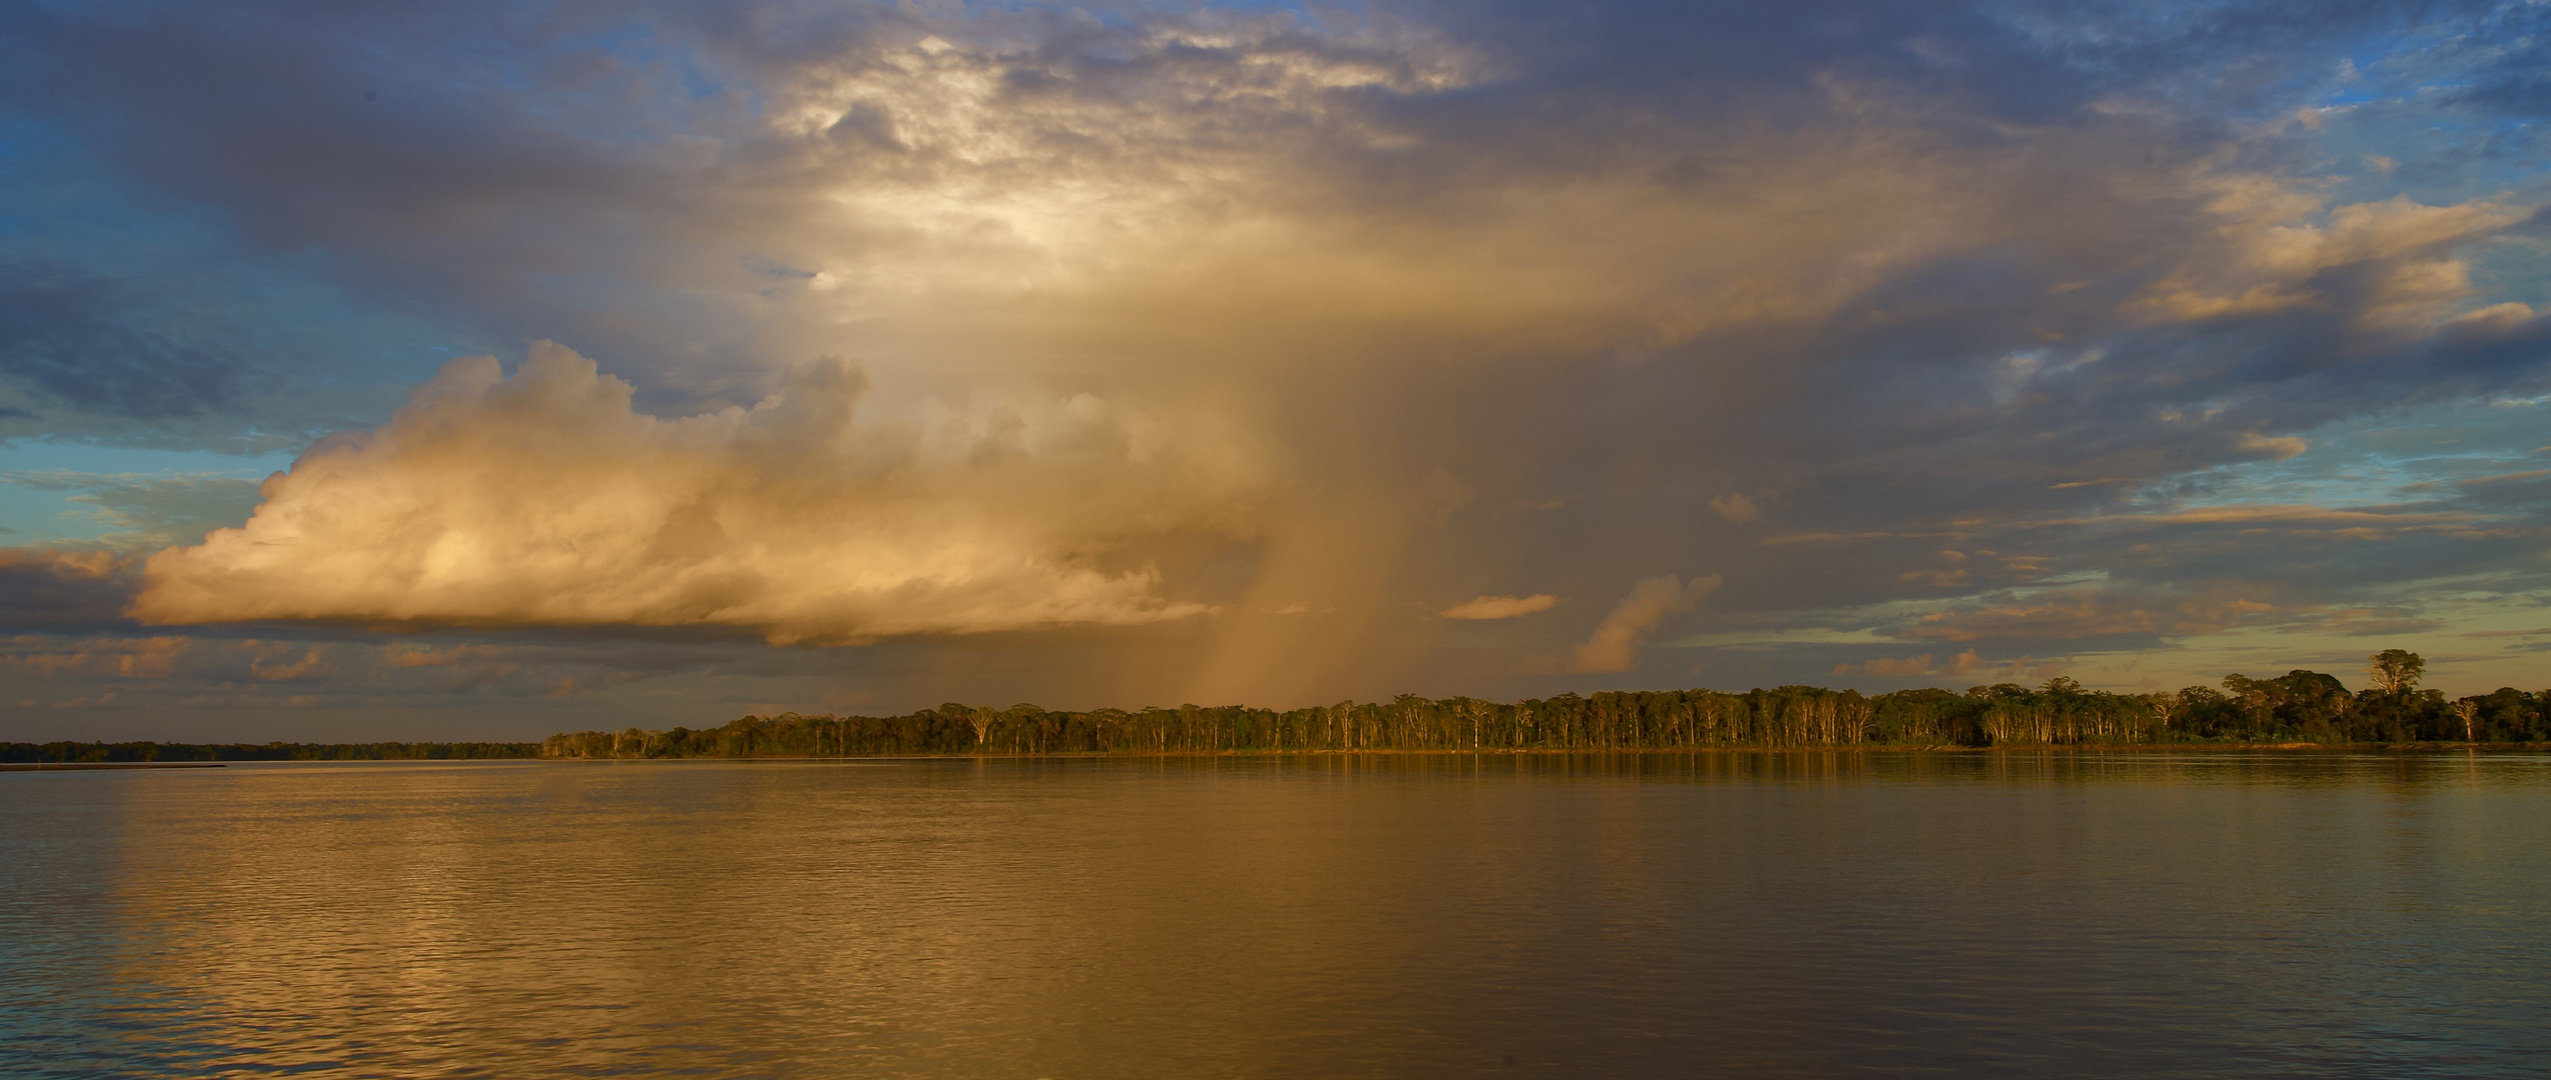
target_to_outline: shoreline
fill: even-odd
[[[2292,754],[2439,753],[2551,753],[2551,743],[2286,743],[2075,744],[1983,746],[1897,746],[1875,745],[1538,748],[1413,748],[1185,751],[1072,751],[1037,753],[982,753],[823,755],[798,754],[443,758],[388,758],[134,761],[0,762],[0,772],[47,772],[223,768],[236,764],[266,766],[374,764],[452,764],[543,762],[608,764],[664,762],[834,763],[899,761],[1318,758],[1381,757],[1517,757],[1817,754],[1950,756],[2088,754],[2133,756],[2275,752]]]
[[[39,771],[79,771],[153,769],[222,768],[228,763],[215,761],[145,761],[141,762],[18,762],[0,763],[0,772]]]
[[[2189,743],[2181,744],[2083,744],[1974,747],[1952,746],[1768,746],[1444,749],[1440,748],[1181,751],[1074,751],[1039,753],[993,753],[822,755],[562,756],[533,759],[538,761],[612,763],[710,761],[731,762],[959,761],[976,760],[1353,757],[1630,756],[1709,754],[1910,754],[1962,756],[2001,754],[2105,753],[2142,754],[2185,752],[2212,753],[2269,751],[2325,753],[2485,751],[2498,752],[2551,752],[2551,743]]]

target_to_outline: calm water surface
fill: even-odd
[[[2537,755],[2149,754],[2117,755],[1762,755],[715,763],[276,764],[190,771],[0,774],[0,1074],[37,1077],[250,1075],[1199,1077],[1660,1076],[2543,1076],[2551,1060],[2551,761]]]

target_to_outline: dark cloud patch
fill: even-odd
[[[747,108],[740,99],[695,93],[685,63],[617,55],[606,46],[644,37],[642,23],[551,9],[545,14],[478,7],[397,15],[276,6],[227,12],[16,9],[0,89],[14,108],[67,130],[165,198],[218,211],[261,256],[322,256],[333,284],[390,309],[421,309],[504,341],[591,328],[631,288],[645,289],[646,253],[682,230],[705,158],[680,146],[689,128]],[[608,335],[626,354],[648,356],[664,336],[645,332]],[[705,323],[706,308],[669,313]]]
[[[2217,113],[2273,111],[2303,82],[2331,69],[2325,58],[2361,48],[2365,40],[2427,24],[2495,25],[2489,3],[2409,5],[2373,0],[2342,3],[2084,4],[1945,4],[1888,0],[1700,6],[1637,0],[1556,8],[1532,3],[1391,5],[1422,22],[1492,43],[1527,66],[1539,87],[1592,88],[1645,102],[1677,98],[1710,109],[1731,100],[1794,92],[1829,74],[1898,86],[1917,96],[1955,99],[1961,108],[2005,120],[2052,121],[2108,94],[2143,93],[2201,102]]]
[[[2447,47],[2463,55],[2478,54],[2482,59],[2449,98],[2455,103],[2477,105],[2509,117],[2531,120],[2551,114],[2551,14],[2532,4],[2508,4],[2499,6],[2478,24],[2472,36]]]
[[[139,559],[106,553],[22,548],[0,548],[0,633],[130,632],[138,625],[122,614],[139,582]]]
[[[77,409],[143,420],[164,420],[241,409],[244,397],[261,382],[254,364],[217,317],[169,310],[132,285],[90,275],[66,263],[0,263],[0,377]]]
[[[2462,386],[2531,390],[2540,387],[2546,366],[2551,366],[2551,310],[2540,313],[2505,309],[2484,312],[2448,325],[2433,343],[2435,366],[2451,373]]]

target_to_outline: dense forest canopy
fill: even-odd
[[[2455,699],[2419,687],[2425,663],[2417,654],[2389,649],[2370,658],[2368,689],[2352,692],[2332,675],[2298,669],[2270,679],[2229,674],[2216,686],[2193,686],[2171,693],[2121,694],[2086,689],[2061,676],[2033,688],[2003,682],[1956,692],[1931,687],[1874,695],[1797,685],[1730,693],[1704,689],[1575,693],[1509,703],[1416,697],[1280,711],[1233,706],[1051,711],[1025,704],[999,709],[953,704],[890,717],[811,715],[747,716],[715,728],[563,733],[539,743],[395,742],[350,744],[0,743],[0,763],[747,757],[1084,753],[1184,753],[1403,750],[1633,750],[1723,748],[1954,748],[2179,744],[2551,743],[2551,692],[2511,688]]]
[[[2228,674],[2219,687],[2194,686],[2173,693],[2125,694],[2088,690],[2061,676],[2034,688],[2005,683],[1966,690],[1915,689],[1870,696],[1806,685],[1728,693],[1702,689],[1568,694],[1507,704],[1470,698],[1428,699],[1405,694],[1387,703],[1355,703],[1282,711],[1234,706],[1050,711],[1029,704],[1000,709],[951,704],[898,716],[747,716],[716,728],[567,733],[550,737],[540,748],[545,757],[612,758],[1087,753],[1184,753],[1392,750],[1631,750],[1730,747],[1956,747],[2242,743],[2394,744],[2426,742],[2521,743],[2551,741],[2551,693],[2506,689],[2456,700],[2416,687],[2425,666],[2416,654],[2391,649],[2372,658],[2370,688],[2353,694],[2334,676],[2299,669],[2271,679]]]

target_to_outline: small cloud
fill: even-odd
[[[1741,493],[1730,493],[1710,500],[1707,505],[1731,523],[1743,524],[1756,520],[1761,514],[1759,504]]]
[[[2330,611],[2323,619],[2302,621],[2286,628],[2286,632],[2333,631],[2351,637],[2390,637],[2428,633],[2444,629],[2447,624],[2441,620],[2419,617],[2403,608],[2359,608]]]
[[[1578,673],[1610,673],[1630,670],[1635,664],[1639,648],[1653,629],[1669,615],[1690,609],[1723,582],[1719,574],[1693,580],[1688,586],[1673,575],[1644,579],[1601,622],[1587,641],[1575,647],[1571,670]]]
[[[2551,470],[2532,470],[2528,471],[2459,480],[2455,482],[2456,486],[2466,487],[2508,482],[2538,479],[2551,476]]]
[[[132,649],[117,658],[117,675],[128,678],[160,679],[170,677],[174,672],[176,660],[192,646],[191,640],[178,637],[154,637],[131,642]]]
[[[325,661],[319,651],[311,650],[298,659],[288,662],[271,662],[263,659],[251,660],[251,672],[258,679],[268,681],[284,681],[325,673]]]
[[[389,665],[400,668],[450,666],[471,663],[501,662],[509,658],[509,651],[499,646],[462,644],[447,646],[439,650],[426,646],[411,646],[394,643],[384,651],[383,658]]]
[[[2026,598],[2009,596],[1926,614],[1898,631],[1898,636],[1939,641],[1966,642],[1997,638],[2022,638],[2071,640],[2119,635],[2162,635],[2174,637],[2221,632],[2262,624],[2282,624],[2293,621],[2295,614],[2225,588],[2192,595],[2105,593],[2089,590],[2041,593]]]
[[[1839,676],[1858,675],[1889,677],[1914,677],[1929,673],[1933,666],[1933,657],[1930,653],[1917,656],[1900,658],[1874,658],[1858,664],[1837,664],[1832,673]]]
[[[23,634],[0,643],[0,669],[27,671],[47,679],[66,674],[99,674],[132,679],[166,679],[174,674],[179,660],[193,647],[191,639],[168,636],[141,638],[93,638],[59,651],[50,645],[58,640]]]
[[[1559,603],[1559,598],[1549,594],[1535,594],[1528,596],[1482,596],[1439,612],[1442,617],[1460,620],[1502,620],[1547,610]]]
[[[2244,433],[2237,445],[2240,450],[2263,455],[2275,460],[2286,460],[2305,452],[2309,447],[2309,443],[2301,438],[2290,436],[2264,436],[2254,433]]]
[[[2536,313],[2528,304],[2521,302],[2506,302],[2476,309],[2451,318],[2439,328],[2446,333],[2503,333],[2514,330],[2533,319]]]

